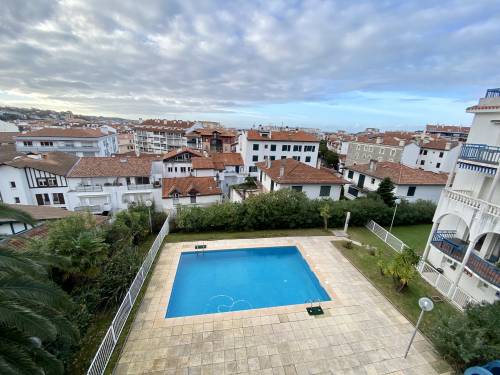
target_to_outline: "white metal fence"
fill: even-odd
[[[462,311],[468,303],[478,302],[462,289],[459,287],[453,287],[453,282],[442,274],[429,264],[421,260],[417,266],[417,268],[423,279],[435,288],[452,303]],[[370,220],[365,226],[374,234],[396,251],[401,252],[404,248],[408,246],[381,226],[372,220]]]
[[[164,239],[169,232],[169,218],[167,218],[146,256],[139,270],[121,304],[117,311],[115,316],[104,338],[101,343],[87,372],[88,375],[98,375],[103,374],[131,310],[133,306],[154,261]]]
[[[405,247],[409,247],[399,239],[393,235],[384,228],[372,220],[370,220],[366,225],[366,227],[384,242],[388,244],[392,248],[400,253]]]

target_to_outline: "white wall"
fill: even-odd
[[[418,146],[414,143],[411,143],[404,146],[401,156],[401,163],[408,166],[413,167],[417,164],[417,162],[419,155],[420,147]]]
[[[198,205],[202,206],[209,205],[221,202],[221,195],[197,195],[196,198],[196,203],[192,204],[190,197],[180,197],[177,204],[182,205],[191,206],[189,205]],[[171,211],[175,211],[176,209],[174,203],[174,199],[170,198],[163,198],[162,203],[164,210]]]
[[[0,165],[0,189],[1,199],[4,203],[13,204],[17,203],[31,205],[35,204],[31,195],[24,171],[24,169],[20,169],[5,165]],[[15,188],[11,187],[11,181],[15,182]],[[19,197],[19,203],[14,199]]]
[[[454,163],[460,153],[461,145],[457,145],[457,146],[449,150],[441,150],[429,149],[422,146],[422,153],[418,155],[418,158],[416,162],[417,167],[427,171],[438,172],[445,172],[447,173],[451,171],[454,165]],[[440,157],[442,152],[443,157]],[[422,166],[422,160],[424,163]]]

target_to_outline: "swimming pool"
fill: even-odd
[[[181,254],[166,314],[166,318],[234,311],[305,303],[311,300],[329,301],[330,297],[320,284],[299,251],[294,245],[284,247],[272,247],[206,251],[202,253],[192,252],[185,252]]]

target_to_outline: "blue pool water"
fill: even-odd
[[[192,252],[182,253],[176,274],[172,292],[166,314],[166,318],[270,307],[304,303],[312,299],[324,301],[330,300],[329,296],[323,288],[296,247],[276,247],[210,251],[199,254]]]

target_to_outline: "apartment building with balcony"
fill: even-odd
[[[102,127],[97,129],[87,128],[45,128],[25,133],[20,134],[16,136],[16,148],[17,152],[30,153],[64,152],[79,156],[92,156],[101,157],[110,156],[118,151],[118,142],[116,132],[112,127]]]
[[[409,201],[426,200],[438,202],[442,191],[446,184],[448,175],[443,173],[437,173],[420,169],[415,166],[411,167],[401,163],[385,162],[379,162],[376,160],[372,160],[367,164],[358,164],[345,167],[343,172],[344,178],[350,183],[345,185],[344,192],[346,198],[353,199],[366,196],[369,192],[375,192],[384,178],[390,178],[394,185],[394,195],[401,199]]]
[[[470,127],[450,125],[428,124],[426,126],[424,134],[429,136],[433,138],[443,138],[449,140],[459,141],[463,142],[467,141],[468,136],[470,131]]]
[[[169,178],[162,179],[162,189],[163,209],[174,215],[179,207],[184,206],[205,206],[215,204],[221,202],[223,194],[216,181],[213,177],[191,177]]]
[[[195,177],[211,177],[215,179],[224,194],[229,195],[230,186],[242,183],[247,175],[244,171],[244,164],[240,153],[214,153],[206,157],[197,157],[192,159],[192,175]]]
[[[255,129],[243,131],[239,136],[238,143],[236,151],[240,153],[243,159],[245,172],[249,173],[253,176],[257,176],[257,170],[256,163],[268,160],[294,159],[315,168],[318,164],[319,138],[313,133],[297,130],[274,130],[262,129],[256,130]]]
[[[477,105],[467,108],[467,112],[475,114],[467,141],[463,146],[443,192],[434,216],[433,225],[421,263],[420,270],[425,278],[436,274],[440,279],[442,293],[456,303],[462,305],[468,301],[485,301],[492,302],[500,299],[500,161],[500,89],[487,90],[486,96],[480,99]]]
[[[144,203],[149,200],[156,202],[156,209],[161,209],[161,171],[155,172],[153,162],[157,159],[153,156],[118,156],[112,157],[81,157],[68,174],[68,205],[70,210],[79,211],[89,211],[95,214],[106,214],[128,208],[131,204]]]
[[[228,153],[232,151],[232,147],[238,138],[236,132],[222,127],[196,127],[186,134],[188,146],[194,149],[198,149],[209,153],[220,152]]]
[[[149,153],[160,154],[183,147],[187,147],[187,143],[186,132],[190,130],[196,123],[191,121],[171,120],[146,120],[141,124],[133,127],[135,148],[141,153]]]

